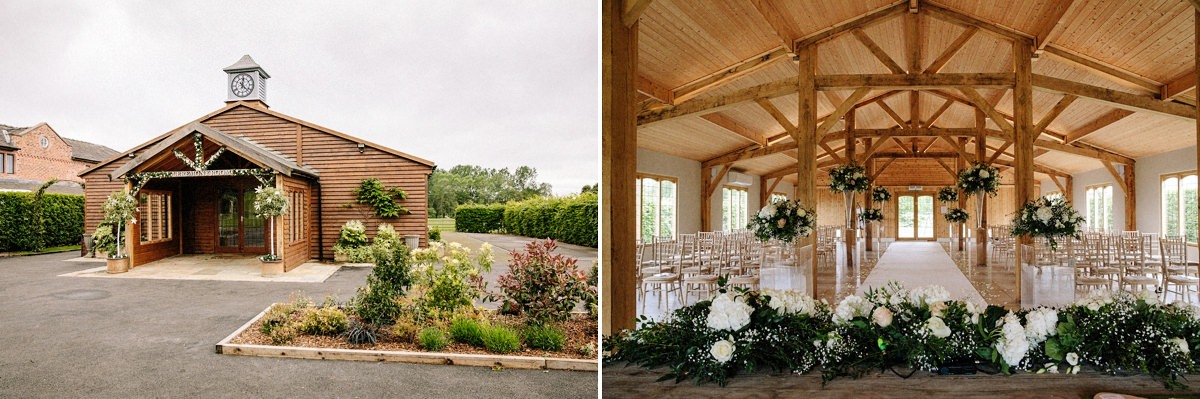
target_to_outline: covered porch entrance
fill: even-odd
[[[137,219],[128,225],[126,239],[129,246],[130,266],[135,267],[182,254],[235,255],[249,258],[274,253],[280,260],[284,271],[291,270],[309,260],[310,187],[317,178],[316,172],[299,166],[286,157],[252,142],[233,136],[199,123],[194,123],[177,131],[112,173],[112,178],[125,180],[125,191],[133,194],[138,204]],[[283,216],[261,217],[255,209],[255,200],[262,190],[277,190],[288,200]]]

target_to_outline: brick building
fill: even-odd
[[[105,146],[62,137],[49,125],[43,122],[32,127],[22,128],[0,124],[0,191],[33,191],[46,181],[56,177],[60,182],[47,191],[58,193],[83,194],[83,179],[77,174],[119,153]]]

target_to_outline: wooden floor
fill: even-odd
[[[1112,376],[1095,372],[1085,371],[1076,375],[1054,374],[1040,374],[952,376],[940,376],[919,372],[907,379],[900,378],[890,372],[869,374],[859,379],[841,378],[822,386],[819,371],[803,375],[761,373],[736,376],[725,388],[713,384],[696,385],[687,381],[677,384],[670,382],[654,382],[662,374],[633,367],[603,367],[602,398],[704,398],[711,397],[734,398],[1068,398],[1072,399],[1089,398],[1100,392],[1116,392],[1141,396],[1200,397],[1200,375],[1191,375],[1185,383],[1192,387],[1186,391],[1169,391],[1160,383],[1147,376]]]

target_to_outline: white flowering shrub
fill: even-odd
[[[857,377],[869,371],[901,367],[930,371],[949,364],[980,363],[979,367],[1009,374],[1022,371],[1075,374],[1085,365],[1104,372],[1148,373],[1171,388],[1187,388],[1179,381],[1184,374],[1195,372],[1200,351],[1189,350],[1200,343],[1200,307],[1188,304],[1162,305],[1152,295],[1093,293],[1068,307],[1012,310],[951,299],[945,288],[930,286],[907,290],[893,282],[860,296],[849,295],[833,307],[793,291],[768,290],[727,293],[675,311],[669,319],[657,323],[641,317],[639,329],[620,332],[605,339],[606,363],[630,362],[649,368],[668,367],[667,379],[725,383],[737,373],[765,369],[803,373],[818,368],[826,381],[841,376]]]

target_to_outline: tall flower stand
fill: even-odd
[[[853,267],[854,263],[854,258],[857,240],[856,227],[856,218],[855,205],[854,201],[856,192],[852,190],[843,191],[845,197],[846,213],[846,226],[843,236],[845,243],[846,267]]]
[[[1052,307],[1069,305],[1075,303],[1075,258],[1068,256],[1063,256],[1066,250],[1061,247],[1064,243],[1060,240],[1060,247],[1056,249],[1052,248],[1045,240],[1039,239],[1033,245],[1021,244],[1022,252],[1019,262],[1021,270],[1021,306],[1025,308],[1040,306]]]
[[[987,247],[988,241],[988,236],[986,226],[984,222],[983,214],[985,205],[986,197],[986,193],[977,193],[975,204],[976,211],[975,216],[976,223],[975,244],[975,251],[974,262],[975,266],[986,267],[988,259],[988,251]]]

